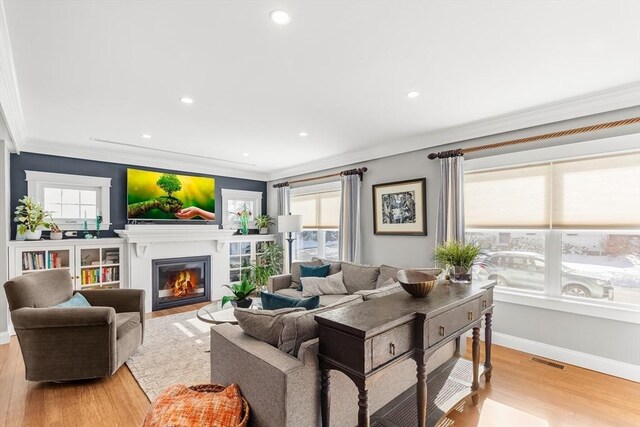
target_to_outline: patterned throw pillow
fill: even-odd
[[[165,389],[151,406],[143,423],[143,427],[163,427],[167,426],[178,427],[217,426],[238,426],[243,419],[243,402],[239,387],[235,384],[231,384],[220,392],[201,392],[192,390],[184,385],[174,385]]]
[[[301,277],[302,285],[302,293],[303,297],[307,297],[319,295],[344,295],[348,294],[347,290],[343,282],[343,273],[339,271],[339,273],[322,278],[320,277]]]

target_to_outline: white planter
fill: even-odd
[[[33,232],[29,230],[25,231],[24,235],[27,241],[28,240],[40,240],[42,232],[42,230],[38,229],[37,230]]]
[[[268,228],[266,227],[262,228],[259,229],[259,234],[265,235],[268,234]]]
[[[63,233],[61,232],[50,232],[50,240],[61,240],[63,237]]]

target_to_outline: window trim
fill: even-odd
[[[47,186],[62,188],[82,190],[95,190],[99,193],[96,199],[96,209],[102,213],[103,221],[100,228],[101,231],[108,230],[111,225],[110,218],[110,198],[111,178],[70,174],[53,173],[47,172],[25,170],[27,185],[27,194],[44,205],[44,188]],[[82,230],[84,227],[84,219],[79,218],[77,219],[54,219],[55,223],[63,230]],[[95,218],[87,218],[87,229],[96,231],[96,222]]]
[[[254,191],[231,189],[221,189],[222,206],[224,210],[221,223],[224,229],[239,229],[239,221],[228,221],[227,202],[229,200],[237,200],[249,202],[254,202],[255,210],[253,213],[254,220],[249,221],[249,228],[256,228],[256,223],[255,219],[262,214],[262,206],[263,192],[258,191]]]

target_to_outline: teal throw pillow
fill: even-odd
[[[68,300],[54,306],[55,307],[65,308],[76,307],[91,307],[90,303],[86,299],[82,294],[76,293],[73,297]]]
[[[278,294],[262,292],[261,294],[262,308],[265,310],[274,310],[293,307],[301,307],[307,310],[315,309],[319,307],[319,296],[302,299],[293,298],[288,296]]]
[[[326,264],[318,266],[306,265],[302,264],[304,265],[300,265],[300,277],[323,277],[321,278],[327,277],[331,266],[330,264]],[[297,288],[297,290],[302,291],[302,283],[300,283]]]

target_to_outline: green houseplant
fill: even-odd
[[[266,215],[261,215],[256,218],[256,226],[258,227],[260,235],[261,234],[267,234],[268,232],[268,227],[275,224],[275,222],[274,218],[269,215],[264,214]]]
[[[45,211],[40,203],[34,199],[28,196],[24,196],[19,202],[14,213],[14,222],[18,223],[17,229],[19,233],[24,235],[27,240],[39,240],[41,236],[42,228],[50,228],[50,213]]]
[[[282,270],[283,252],[282,246],[274,243],[268,243],[256,260],[250,267],[251,276],[259,291],[264,291],[266,289],[269,277],[275,275],[280,274]]]
[[[465,243],[456,241],[449,241],[437,245],[434,252],[434,259],[437,265],[444,268],[449,268],[449,276],[451,281],[455,283],[471,283],[471,267],[478,256],[482,254],[482,248],[480,244],[476,242]]]
[[[223,296],[221,307],[223,307],[226,303],[231,301],[233,305],[242,308],[250,308],[253,299],[248,297],[256,288],[255,284],[253,284],[247,275],[243,275],[241,282],[230,286],[228,285],[222,285],[229,289],[234,294]]]

